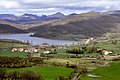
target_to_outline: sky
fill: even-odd
[[[66,15],[73,13],[83,13],[91,11],[103,12],[116,10],[120,10],[120,0],[0,0],[0,14],[10,14],[21,15],[25,13],[29,13],[39,15],[48,15],[53,14],[57,12],[60,12]]]

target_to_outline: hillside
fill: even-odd
[[[48,24],[42,25],[28,29],[27,31],[33,32],[37,32],[33,35],[30,35],[36,37],[41,37],[53,39],[57,39],[74,40],[78,40],[82,38],[84,38],[100,36],[105,33],[108,32],[119,32],[120,30],[119,25],[120,27],[120,19],[119,17],[107,14],[103,14],[94,12],[91,12],[87,13],[71,16],[64,19],[62,19],[52,22]]]
[[[1,24],[0,22],[0,34],[8,33],[6,34],[11,33],[25,33],[25,31],[19,29],[14,27],[15,26],[13,26],[6,24]]]

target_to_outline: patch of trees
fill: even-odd
[[[11,68],[17,68],[24,67],[28,67],[40,64],[43,64],[43,58],[27,58],[13,57],[0,57],[0,67]]]
[[[35,72],[29,70],[21,71],[23,72],[15,71],[8,73],[6,73],[6,69],[0,68],[0,80],[45,80]]]

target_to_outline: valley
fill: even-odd
[[[120,27],[119,29],[120,23],[120,15],[119,11],[111,11],[113,12],[107,11],[109,12],[100,12],[102,13],[96,12],[90,12],[79,14],[75,14],[65,15],[59,12],[56,13],[48,16],[44,15],[40,16],[26,13],[20,16],[8,15],[9,14],[0,15],[0,71],[0,79],[3,80],[14,80],[12,79],[19,80],[107,80],[111,79],[113,80],[117,80],[119,77],[120,71],[119,73],[120,57]]]

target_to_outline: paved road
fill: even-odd
[[[75,76],[70,80],[77,80],[79,76],[79,73],[75,73]]]

